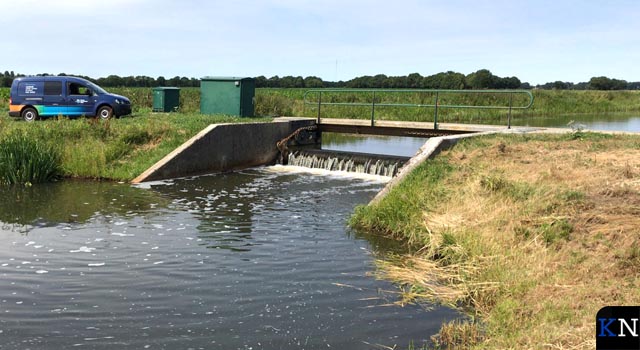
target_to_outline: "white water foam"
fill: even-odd
[[[339,171],[332,171],[323,169],[302,167],[303,166],[281,165],[274,165],[272,166],[267,166],[259,169],[269,173],[303,173],[315,175],[349,179],[359,179],[379,183],[386,183],[391,180],[392,177],[353,172]]]

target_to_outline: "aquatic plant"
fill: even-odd
[[[38,183],[51,181],[59,177],[61,173],[61,159],[60,152],[55,148],[49,147],[42,142],[23,133],[13,133],[0,140],[0,184],[6,185],[17,184],[29,185],[34,183]]]

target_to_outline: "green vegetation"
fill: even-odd
[[[560,115],[628,113],[640,113],[640,91],[583,91],[561,90],[533,90],[534,102],[530,109],[512,111],[513,118]],[[314,102],[317,101],[318,95],[312,95],[308,97],[309,104],[303,104],[303,97],[307,89],[258,89],[256,93],[256,115],[274,115],[317,117],[317,107]],[[371,109],[372,93],[339,93],[323,92],[322,102],[345,103],[365,103],[367,106],[321,106],[321,114],[322,118],[338,118],[371,119]],[[437,119],[441,122],[466,122],[485,123],[491,121],[501,120],[506,122],[508,110],[439,108]],[[485,106],[492,105],[509,106],[509,94],[478,94],[471,89],[468,94],[452,93],[442,93],[438,96],[440,104]],[[434,107],[390,107],[376,106],[375,111],[376,119],[434,122]],[[435,104],[435,97],[433,93],[383,93],[377,92],[375,103],[391,103]],[[529,103],[525,95],[514,95],[513,106],[522,106]]]
[[[621,113],[640,113],[640,91],[608,91],[534,90],[534,104],[529,110],[513,110],[513,118],[537,116]],[[313,103],[304,106],[303,97],[307,89],[265,89],[256,89],[255,114],[259,116],[294,116],[317,117],[317,106],[312,102],[317,101],[317,95],[309,96],[308,100]],[[322,106],[321,117],[369,119],[371,114],[372,93],[328,93],[323,93],[322,100],[328,102],[366,103],[366,106]],[[506,120],[507,110],[492,110],[440,108],[438,112],[439,122],[452,122],[465,121],[481,123],[489,121]],[[388,107],[376,106],[376,118],[383,120],[399,120],[432,122],[434,118],[434,107]],[[508,106],[509,95],[495,94],[476,94],[471,89],[469,94],[439,94],[439,103],[455,105],[495,105]],[[111,92],[129,97],[132,101],[134,114],[151,112],[152,98],[152,88],[109,88]],[[435,98],[434,93],[376,93],[376,103],[399,103],[434,104]],[[181,88],[180,113],[199,113],[200,103],[200,95],[199,88]],[[0,113],[6,115],[8,108],[9,88],[0,88]],[[524,105],[529,101],[522,95],[514,95],[513,105]]]
[[[487,69],[479,69],[478,71],[467,74],[452,71],[442,72],[427,76],[423,76],[419,73],[412,73],[405,76],[388,76],[384,74],[356,77],[347,81],[324,81],[320,78],[315,76],[273,76],[269,78],[262,76],[256,77],[256,87],[261,88],[384,88],[411,89],[529,89],[534,87],[514,76],[510,77],[500,77],[495,75]],[[200,87],[200,79],[176,76],[168,79],[162,76],[155,78],[147,76],[124,76],[110,75],[96,79],[85,76],[80,76],[106,88],[119,87],[140,87],[147,88],[159,86],[188,87]],[[539,89],[602,90],[640,90],[640,82],[630,82],[601,76],[592,78],[587,82],[581,82],[577,83],[556,81],[534,86]],[[0,77],[0,87],[9,87],[13,79],[23,75],[5,71]],[[37,75],[51,75],[46,72]],[[58,75],[68,75],[62,72]]]
[[[0,142],[9,142],[14,139],[12,135],[22,135],[20,141],[26,145],[37,144],[43,154],[59,154],[60,174],[67,177],[122,180],[128,182],[190,138],[212,123],[234,123],[255,121],[256,119],[181,113],[163,114],[141,113],[134,117],[125,117],[104,122],[99,120],[82,118],[74,120],[63,118],[56,118],[34,123],[27,123],[4,116],[0,118]],[[10,155],[18,150],[6,148]],[[28,152],[23,156],[32,161]]]
[[[112,92],[130,97],[133,105],[133,116],[111,121],[107,123],[97,123],[90,119],[68,120],[52,120],[30,124],[12,120],[7,116],[9,88],[0,88],[0,140],[14,129],[23,130],[28,138],[45,142],[51,148],[53,144],[60,149],[64,176],[128,180],[134,177],[209,124],[219,122],[244,122],[250,120],[218,116],[204,116],[199,114],[200,94],[198,88],[182,88],[179,113],[168,115],[151,113],[152,93],[151,88],[111,88]],[[531,109],[524,111],[514,111],[514,117],[567,114],[596,113],[640,112],[640,91],[556,91],[534,90],[535,102]],[[316,105],[304,105],[303,98],[306,89],[257,89],[255,111],[259,116],[294,116],[317,117]],[[505,117],[507,112],[502,110],[451,109],[439,108],[439,122],[452,122],[465,121],[483,123]],[[376,119],[419,121],[433,122],[434,111],[433,107],[414,108],[382,107],[378,106],[376,110]],[[508,95],[476,94],[445,94],[439,94],[439,103],[444,104],[477,105],[499,104],[508,105]],[[430,92],[378,93],[375,98],[376,103],[410,103],[433,104],[434,94]],[[369,119],[371,115],[371,106],[322,106],[322,117],[358,118]],[[346,102],[369,103],[373,97],[372,93],[335,93],[325,92],[322,97],[324,102]],[[518,97],[513,100],[513,105],[525,105],[527,101]]]
[[[640,258],[640,137],[579,133],[564,135],[515,135],[487,136],[462,140],[454,148],[423,164],[376,205],[358,207],[349,224],[358,229],[390,235],[410,243],[416,253],[379,261],[380,278],[396,280],[402,287],[406,300],[425,299],[460,308],[468,313],[470,321],[445,324],[434,341],[442,348],[557,348],[590,349],[594,348],[593,320],[598,310],[605,305],[635,305],[640,303],[640,279],[637,274]]]
[[[60,164],[60,152],[56,145],[46,144],[42,141],[31,137],[24,133],[20,132],[13,132],[0,139],[0,185],[8,185],[19,184],[28,186],[34,183],[48,182],[57,178],[61,173]]]

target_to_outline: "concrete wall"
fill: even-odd
[[[276,142],[288,136],[300,127],[315,125],[315,121],[311,119],[300,119],[278,118],[274,122],[266,123],[230,124],[217,124],[211,125],[192,138],[133,180],[136,183],[202,174],[229,171],[273,163],[279,153],[276,147]]]

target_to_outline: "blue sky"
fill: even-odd
[[[61,72],[100,77],[111,75],[184,76],[197,78],[208,75],[227,76],[318,76],[326,80],[345,80],[364,75],[405,75],[416,72],[425,76],[449,70],[466,74],[485,68],[500,76],[515,76],[534,85],[557,80],[576,82],[587,81],[595,75],[640,82],[640,0],[581,1],[559,0],[450,0],[446,1],[416,0],[333,0],[317,1],[295,0],[234,1],[202,0],[81,0],[1,0],[0,5],[0,24],[4,29],[0,43],[0,69],[28,74]]]

